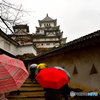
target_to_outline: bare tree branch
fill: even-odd
[[[22,24],[20,23],[24,22],[22,19],[23,15],[27,14],[30,12],[25,10],[22,8],[22,5],[17,5],[10,3],[6,0],[2,0],[0,3],[0,19],[1,17],[0,23],[3,23],[5,24],[8,29],[11,28],[10,32],[12,30],[12,26],[13,26],[19,23]],[[4,27],[3,26],[0,24],[0,28]],[[8,25],[9,27],[10,28],[7,27]],[[6,28],[2,28],[4,29]]]

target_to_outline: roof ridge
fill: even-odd
[[[45,18],[44,17],[43,21],[54,20],[48,16],[48,13]]]

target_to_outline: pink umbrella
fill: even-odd
[[[25,67],[23,62],[22,61],[18,59],[12,58],[4,54],[0,55],[0,93],[8,92],[11,91],[18,90],[21,86],[25,80],[26,80],[29,75]]]

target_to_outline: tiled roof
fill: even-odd
[[[68,47],[70,47],[76,44],[81,43],[85,41],[92,40],[98,38],[100,38],[100,30],[97,31],[90,34],[86,35],[74,40],[67,43],[63,46],[61,47],[59,47],[46,53],[40,55],[33,58],[24,59],[27,60],[32,60],[36,58],[38,58],[42,56],[44,56],[48,54],[52,53],[65,48]]]
[[[48,13],[47,16],[41,21],[49,21],[54,20],[48,16]]]
[[[29,26],[26,25],[28,24],[24,25],[17,25],[13,26],[14,32],[15,30],[16,29],[27,29],[27,32],[29,32]]]
[[[88,40],[91,40],[92,39],[100,36],[100,30],[97,31],[92,33],[81,37],[67,43],[66,43],[65,47],[66,46],[78,43]]]

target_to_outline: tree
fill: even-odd
[[[25,21],[21,19],[23,18],[26,13],[27,15],[29,11],[24,10],[22,6],[23,5],[16,5],[11,3],[6,0],[2,0],[0,3],[0,28],[6,33],[10,33],[8,32],[12,33],[11,32],[13,33],[12,26],[16,25],[17,24],[25,23]]]

